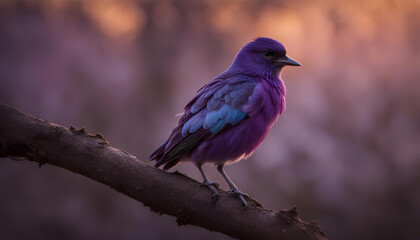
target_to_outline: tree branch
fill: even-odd
[[[210,191],[206,188],[198,188],[198,182],[177,172],[169,173],[147,165],[124,151],[111,147],[101,134],[90,135],[84,129],[66,128],[32,116],[27,115],[7,106],[0,104],[0,157],[23,158],[37,162],[41,166],[46,163],[60,167],[82,175],[107,185],[124,194],[141,202],[156,212],[176,216],[178,225],[196,225],[213,231],[217,231],[239,239],[327,239],[316,222],[306,223],[300,220],[297,216],[296,208],[276,212],[264,209],[258,202],[252,199],[248,201],[249,208],[245,208],[239,200],[231,197],[226,192],[219,190],[219,199],[215,204],[211,204]]]

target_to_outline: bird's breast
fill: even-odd
[[[283,111],[285,108],[285,88],[281,80],[275,82],[263,81],[255,87],[253,95],[249,99],[250,103],[249,112],[250,117],[260,116],[264,118],[270,125],[276,121],[278,117]]]

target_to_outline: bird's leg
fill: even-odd
[[[218,192],[215,188],[219,186],[219,184],[215,182],[210,182],[202,169],[201,164],[198,164],[197,166],[199,170],[202,175],[203,179],[203,183],[200,184],[200,186],[205,186],[209,188],[212,192],[211,198],[213,203],[217,201],[218,199]]]
[[[224,166],[225,165],[221,164],[217,166],[217,169],[224,178],[230,187],[230,193],[235,196],[239,198],[241,200],[245,207],[247,207],[247,204],[244,198],[244,197],[249,198],[249,195],[241,192],[234,184],[226,174],[223,169]]]

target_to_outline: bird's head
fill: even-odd
[[[301,64],[286,55],[286,51],[283,45],[277,41],[270,38],[260,37],[247,44],[240,50],[236,56],[234,61],[230,68],[235,71],[239,71],[250,74],[277,75],[279,74],[282,67],[289,65],[292,66],[301,66]]]

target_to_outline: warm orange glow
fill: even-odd
[[[214,2],[209,2],[208,15],[210,23],[215,30],[226,33],[231,32],[243,32],[249,30],[251,20],[244,10],[244,6],[243,2],[237,1],[218,1]]]
[[[290,47],[294,47],[290,45],[294,43],[299,43],[299,39],[303,39],[304,35],[303,22],[303,18],[297,15],[295,11],[278,8],[268,8],[263,11],[259,16],[256,21],[256,25],[254,30],[254,34],[258,36],[269,36],[274,38],[279,39]]]
[[[83,2],[83,7],[86,12],[95,22],[106,35],[113,38],[130,40],[137,36],[142,30],[146,21],[146,17],[143,11],[135,2],[129,1],[122,1],[104,0],[102,1],[87,1]]]

